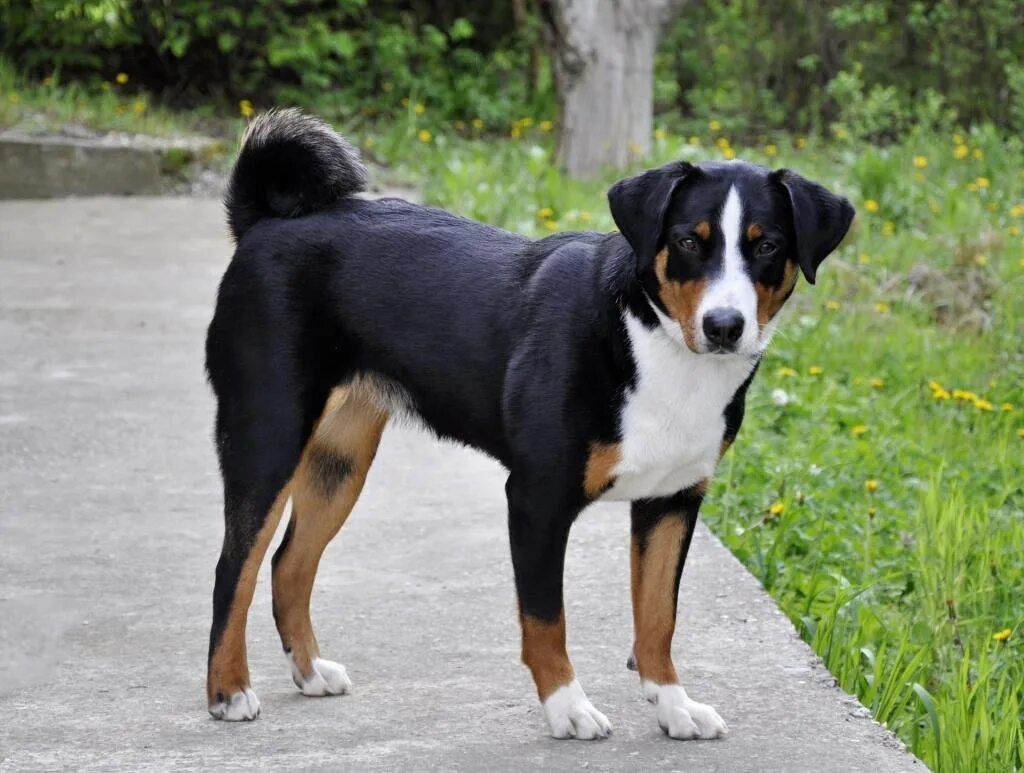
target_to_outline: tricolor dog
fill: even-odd
[[[352,688],[344,666],[322,657],[309,615],[310,593],[321,554],[355,506],[389,416],[413,415],[440,437],[471,445],[507,467],[508,524],[522,635],[522,659],[531,671],[553,737],[591,739],[607,737],[612,727],[578,683],[567,651],[562,586],[566,545],[574,519],[594,500],[630,501],[634,649],[630,661],[665,733],[679,739],[720,737],[727,726],[714,709],[687,696],[671,656],[679,580],[703,496],[719,461],[741,427],[746,392],[774,330],[778,313],[802,275],[812,284],[820,263],[844,238],[855,212],[847,200],[787,170],[771,170],[743,162],[666,165],[615,183],[607,196],[619,233],[567,232],[536,241],[442,211],[393,199],[363,200],[366,172],[351,145],[322,122],[292,110],[258,116],[249,127],[227,194],[228,219],[238,248],[223,278],[207,341],[207,369],[217,401],[216,442],[224,484],[225,538],[216,573],[208,666],[208,711],[219,720],[252,720],[261,712],[247,667],[245,627],[257,573],[289,497],[292,517],[272,560],[273,612],[295,685],[307,696],[342,695]]]

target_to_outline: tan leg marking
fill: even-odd
[[[760,283],[754,283],[757,299],[757,317],[759,326],[763,328],[777,313],[788,298],[797,280],[797,266],[791,261],[787,261],[782,281],[778,287],[768,287]]]
[[[520,618],[522,630],[522,660],[532,673],[540,701],[544,701],[559,688],[569,684],[576,678],[566,650],[566,632],[564,610],[556,624],[521,614]]]
[[[357,381],[348,387],[337,390],[332,394],[304,452],[292,486],[293,508],[287,544],[273,568],[273,592],[275,617],[283,645],[291,654],[295,664],[305,677],[312,673],[312,662],[320,653],[310,616],[310,598],[315,577],[323,551],[344,524],[359,496],[388,418],[363,382]]]
[[[681,515],[671,514],[666,516],[647,534],[643,550],[638,539],[634,534],[631,545],[631,558],[632,596],[635,636],[634,652],[637,669],[642,679],[661,685],[678,683],[678,678],[672,659],[671,648],[676,616],[676,574],[686,532],[685,523]]]
[[[599,496],[614,484],[613,470],[621,460],[621,450],[619,444],[593,442],[586,464],[584,478],[584,493],[591,498],[595,498]]]
[[[248,610],[251,604],[259,569],[269,544],[276,530],[289,495],[289,483],[278,495],[242,567],[234,593],[232,604],[219,643],[210,658],[207,683],[208,701],[210,705],[223,700],[229,701],[232,695],[250,685],[245,634]]]
[[[659,298],[671,317],[680,324],[685,342],[690,349],[696,351],[697,343],[697,328],[695,316],[707,285],[707,280],[703,278],[681,282],[670,279],[667,274],[668,250],[663,248],[655,257],[655,275],[659,284]]]

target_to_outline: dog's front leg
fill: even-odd
[[[680,684],[672,658],[671,649],[675,625],[679,583],[703,496],[704,485],[700,484],[673,496],[633,502],[631,513],[631,559],[632,595],[635,635],[633,662],[639,672],[644,697],[657,706],[657,718],[664,732],[676,739],[715,738],[723,736],[727,730],[726,724],[712,707],[690,699]]]
[[[607,737],[612,730],[606,717],[593,706],[578,682],[566,650],[566,633],[562,593],[565,552],[570,528],[577,510],[559,503],[562,498],[542,486],[532,485],[513,474],[507,484],[511,548],[522,630],[522,659],[531,672],[553,737],[589,740]]]

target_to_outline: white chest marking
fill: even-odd
[[[694,354],[678,338],[666,331],[677,325],[648,328],[626,311],[625,321],[637,370],[636,388],[626,396],[620,419],[621,434],[620,461],[612,471],[616,481],[601,498],[608,500],[632,500],[673,494],[711,476],[717,464],[725,427],[724,409],[753,369],[756,359],[737,355]]]

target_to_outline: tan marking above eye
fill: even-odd
[[[655,274],[659,284],[659,298],[670,316],[680,324],[686,344],[693,351],[697,351],[697,327],[695,316],[708,283],[707,279],[703,277],[684,282],[680,282],[667,278],[668,251],[663,249],[655,258]]]
[[[696,225],[694,230],[698,237],[705,241],[710,240],[711,230],[711,225],[706,221],[702,221]]]
[[[756,223],[753,223],[749,225],[746,233],[748,240],[752,241],[759,238],[763,235],[763,230],[762,226]]]

